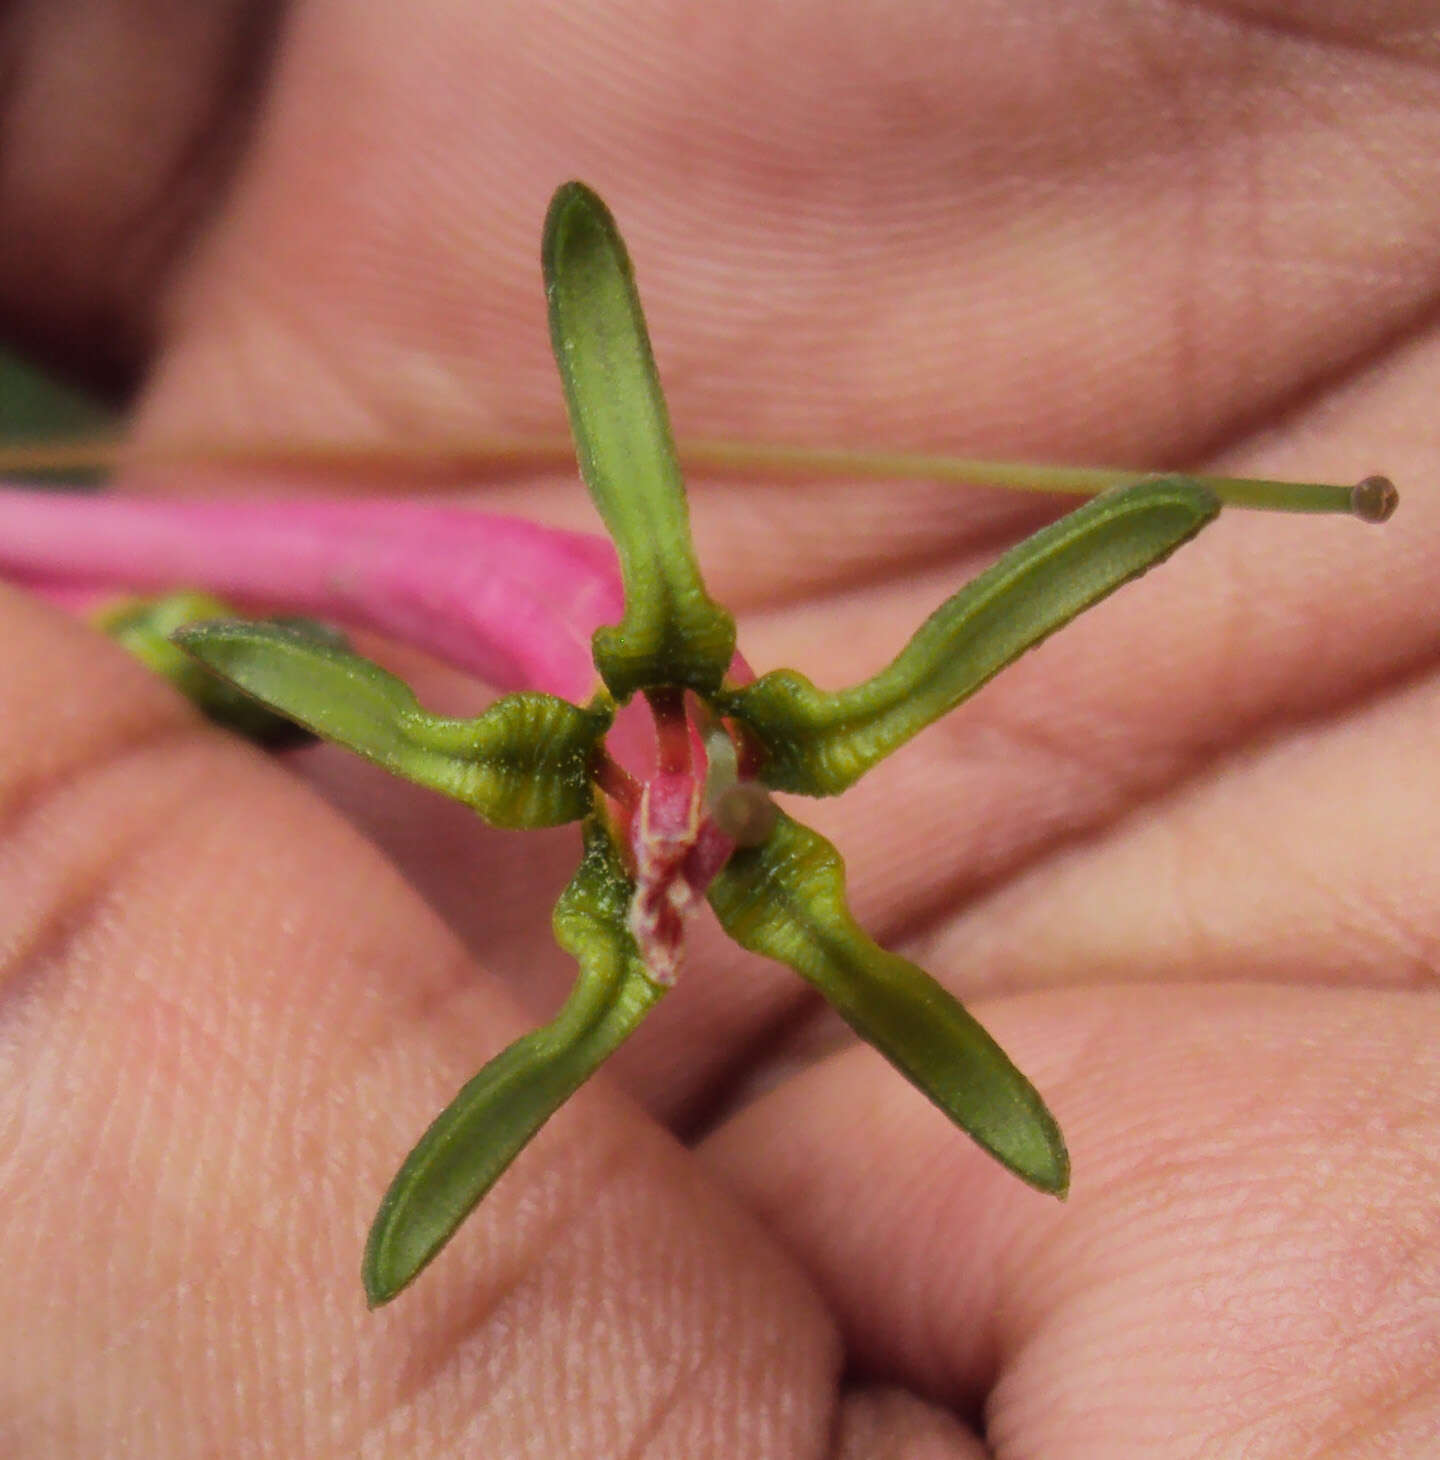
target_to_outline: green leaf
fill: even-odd
[[[610,721],[607,711],[579,708],[553,696],[529,692],[506,695],[476,719],[457,719],[433,715],[421,709],[408,685],[373,662],[291,626],[231,621],[180,629],[174,640],[211,670],[318,735],[365,756],[407,779],[466,803],[495,826],[528,828],[560,824],[586,816],[591,808],[590,757]]]
[[[166,679],[212,721],[267,748],[279,748],[313,740],[312,734],[211,672],[178,647],[171,637],[186,625],[232,616],[235,609],[210,595],[194,591],[182,591],[153,597],[128,599],[97,613],[95,622],[103,630],[149,668]],[[312,621],[295,621],[296,628],[343,646],[344,639]]]
[[[770,837],[759,847],[737,850],[710,888],[709,898],[727,933],[745,948],[787,964],[813,983],[861,1037],[871,1043],[960,1127],[1016,1174],[1043,1191],[1063,1195],[1070,1180],[1068,1158],[1059,1128],[1037,1091],[978,1022],[947,991],[916,966],[876,945],[856,924],[845,901],[843,861],[827,840],[781,813]]]
[[[839,693],[822,692],[797,671],[781,669],[717,698],[719,708],[751,728],[768,753],[759,778],[773,788],[820,796],[841,792],[891,752],[962,701],[1020,655],[1197,534],[1220,510],[1210,491],[1179,478],[1147,482],[1100,496],[1024,541],[950,599],[919,630],[890,666],[867,682]]]
[[[386,1303],[418,1275],[539,1129],[634,1029],[665,990],[648,977],[626,922],[634,887],[601,825],[587,822],[585,854],[577,874],[558,902],[553,923],[558,942],[579,961],[581,976],[556,1020],[513,1044],[482,1069],[429,1128],[404,1163],[385,1196],[370,1233],[362,1272],[371,1307]]]
[[[563,382],[582,475],[619,553],[625,592],[625,615],[618,626],[597,630],[593,640],[597,668],[616,700],[624,701],[639,688],[670,684],[709,693],[718,687],[734,655],[735,621],[706,592],[693,551],[685,495],[668,417],[627,252],[609,210],[591,190],[573,181],[556,191],[546,219],[542,251],[553,348]]]
[[[43,369],[12,350],[0,348],[0,446],[12,447],[37,440],[43,442],[62,441],[76,445],[99,439],[120,426],[122,418],[85,390]],[[59,487],[93,485],[105,474],[103,469],[91,467],[52,467],[6,472],[8,483],[19,481]]]

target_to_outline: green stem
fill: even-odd
[[[680,455],[687,465],[708,470],[785,471],[807,476],[922,479],[1044,493],[1095,495],[1110,488],[1131,485],[1156,477],[1157,472],[1115,468],[1057,466],[905,452],[833,449],[709,441],[681,442]],[[1393,513],[1398,494],[1385,477],[1371,476],[1353,486],[1186,474],[1190,480],[1210,490],[1226,505],[1271,511],[1340,513],[1376,523]]]
[[[214,465],[253,468],[301,468],[338,473],[359,472],[403,475],[409,481],[567,468],[576,460],[571,444],[559,436],[410,440],[369,443],[285,440],[247,442],[195,441],[130,448],[114,437],[17,443],[0,441],[0,473],[115,469],[122,465]],[[1157,473],[1126,468],[1072,467],[888,450],[861,450],[713,440],[681,440],[676,444],[682,465],[694,474],[729,474],[751,479],[777,474],[809,478],[914,479],[1045,493],[1088,495],[1144,480]],[[1226,504],[1250,509],[1350,514],[1368,522],[1382,522],[1394,511],[1398,494],[1385,477],[1371,476],[1352,486],[1210,476],[1196,478]]]

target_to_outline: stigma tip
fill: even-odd
[[[1351,509],[1354,515],[1369,523],[1382,523],[1390,518],[1398,504],[1399,494],[1392,481],[1383,475],[1370,475],[1359,482],[1351,491]]]

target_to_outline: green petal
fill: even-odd
[[[778,670],[719,698],[719,707],[752,729],[768,753],[759,778],[773,788],[821,796],[841,792],[891,752],[962,701],[1012,661],[1101,599],[1159,562],[1201,530],[1220,511],[1217,499],[1206,489],[1173,477],[1144,483],[1100,496],[1021,543],[943,605],[919,630],[891,665],[866,683],[838,693],[822,692],[795,670]]]
[[[558,942],[580,962],[580,979],[554,1022],[517,1041],[484,1067],[435,1121],[406,1160],[384,1198],[367,1243],[362,1274],[371,1307],[388,1302],[424,1268],[527,1143],[558,1108],[631,1033],[665,989],[648,978],[625,921],[634,889],[602,828],[593,822],[586,826],[586,852],[580,868],[556,907],[553,925]]]
[[[965,1131],[1015,1173],[1044,1192],[1064,1195],[1069,1181],[1068,1157],[1059,1128],[1037,1091],[978,1022],[940,985],[916,966],[876,945],[856,924],[845,901],[843,861],[826,839],[781,814],[769,839],[759,847],[738,850],[710,888],[709,898],[728,934],[744,947],[787,964],[815,985],[842,1017]]]
[[[101,611],[95,618],[97,625],[143,663],[169,681],[212,721],[263,746],[277,748],[309,741],[314,738],[292,720],[273,711],[249,695],[204,668],[172,641],[172,636],[186,625],[234,616],[235,609],[210,595],[193,591],[182,591],[153,597],[130,599]],[[342,646],[345,639],[315,621],[293,620],[294,629]]]
[[[553,347],[564,385],[581,472],[619,553],[625,592],[625,614],[619,626],[599,629],[594,637],[595,663],[612,694],[621,702],[641,687],[674,684],[709,693],[719,686],[734,654],[735,628],[732,616],[708,597],[693,553],[686,500],[667,413],[626,248],[604,203],[583,184],[571,182],[556,191],[546,219],[542,252]]]
[[[214,672],[315,733],[375,761],[400,776],[466,803],[492,824],[503,827],[540,827],[577,820],[589,813],[592,799],[589,758],[610,717],[603,710],[581,709],[553,696],[530,692],[507,695],[476,719],[457,719],[429,714],[421,709],[408,685],[376,664],[292,626],[229,621],[180,629],[174,640]]]

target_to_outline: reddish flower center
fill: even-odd
[[[636,780],[606,749],[597,778],[609,801],[612,828],[632,868],[637,888],[629,912],[629,926],[652,979],[668,986],[676,980],[683,963],[684,922],[738,845],[756,843],[770,830],[775,809],[762,785],[742,775],[732,733],[697,701],[677,689],[648,690],[650,773]],[[643,754],[636,749],[639,728],[630,713],[638,704],[623,710],[612,735],[633,765]]]

